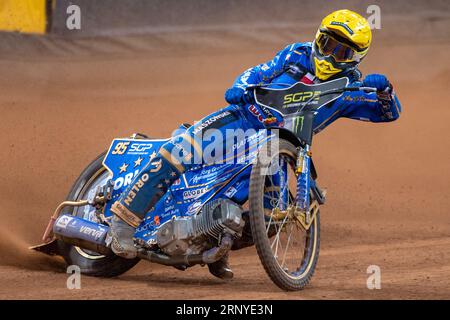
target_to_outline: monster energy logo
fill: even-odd
[[[298,116],[293,119],[293,127],[294,131],[301,131],[303,127],[303,123],[304,117],[302,116]]]

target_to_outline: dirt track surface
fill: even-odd
[[[27,250],[28,246],[38,243],[50,215],[64,197],[81,170],[115,138],[141,131],[155,137],[165,137],[182,122],[192,121],[225,105],[222,93],[244,69],[268,59],[289,42],[310,40],[316,26],[299,28],[274,32],[262,40],[255,36],[245,35],[235,39],[228,33],[215,30],[208,40],[201,35],[182,34],[182,42],[156,35],[116,39],[82,40],[55,45],[55,40],[20,39],[36,50],[21,52],[20,56],[0,55],[0,112],[1,116],[0,199],[0,298],[87,299],[161,299],[180,298],[203,299],[389,299],[393,298],[450,299],[450,141],[448,132],[450,63],[450,41],[429,37],[421,44],[395,38],[395,27],[375,32],[375,43],[362,67],[364,73],[377,72],[386,73],[395,85],[404,109],[401,119],[395,123],[373,124],[341,119],[315,138],[314,153],[320,184],[328,189],[328,202],[322,209],[322,238],[319,264],[311,284],[302,292],[282,293],[263,272],[254,248],[248,248],[230,255],[235,277],[229,284],[215,279],[204,268],[194,267],[185,272],[143,262],[127,273],[115,279],[81,278],[82,290],[67,290],[64,265],[60,260],[47,258]],[[368,290],[366,286],[368,265],[377,265],[381,267],[382,290]],[[447,17],[440,24],[447,23],[447,31],[450,24]]]

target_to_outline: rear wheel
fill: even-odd
[[[296,184],[295,166],[297,155],[297,150],[295,146],[285,140],[279,139],[279,148],[268,155],[268,159],[263,161],[259,160],[253,167],[250,180],[250,223],[252,231],[252,236],[261,262],[265,270],[273,282],[283,290],[291,291],[303,289],[309,282],[314,272],[318,260],[320,241],[320,219],[318,211],[309,228],[305,229],[299,222],[294,211],[288,209],[295,208]],[[274,181],[274,176],[270,174],[269,165],[277,162],[278,168],[284,168],[287,172],[284,176],[287,182],[281,191],[278,182]]]
[[[64,241],[58,240],[58,249],[68,265],[76,265],[80,267],[82,273],[86,275],[104,277],[112,277],[117,276],[131,269],[140,259],[125,259],[112,254],[104,255],[72,245],[62,242]],[[81,174],[72,187],[66,199],[67,200],[75,201],[88,198],[89,194],[95,193],[98,186],[103,186],[110,177],[110,174],[102,164],[106,151],[97,157]],[[66,208],[63,213],[77,216],[90,221],[94,221],[98,223],[94,208],[90,206],[83,206],[85,207]]]

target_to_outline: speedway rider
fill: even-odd
[[[206,117],[191,127],[183,134],[176,136],[163,145],[158,153],[149,164],[135,179],[119,200],[114,203],[111,210],[114,214],[110,231],[112,237],[111,248],[115,254],[125,258],[135,258],[137,253],[133,238],[135,229],[175,180],[184,172],[191,169],[194,165],[185,160],[193,157],[194,153],[202,153],[207,143],[198,143],[197,137],[207,130],[213,128],[224,132],[228,129],[261,129],[269,126],[280,126],[283,122],[282,116],[276,112],[256,105],[245,89],[250,85],[284,83],[293,84],[299,81],[309,84],[323,82],[342,77],[348,77],[352,86],[375,87],[378,91],[369,93],[360,91],[346,92],[328,108],[320,108],[314,119],[314,133],[318,132],[340,117],[376,122],[389,122],[397,119],[401,111],[401,107],[391,84],[384,75],[370,74],[361,80],[361,73],[357,68],[362,59],[367,55],[372,39],[371,29],[366,19],[351,10],[338,10],[325,17],[320,26],[313,42],[297,43],[289,45],[279,52],[272,60],[249,69],[239,76],[232,87],[225,92],[225,99],[230,105]],[[233,276],[226,257],[208,266],[211,273],[219,278],[228,279]],[[180,140],[189,141],[193,150],[183,150],[182,158],[177,158],[172,155],[174,148],[178,148]]]

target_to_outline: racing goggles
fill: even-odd
[[[335,61],[339,63],[358,62],[361,60],[362,56],[357,51],[346,44],[339,41],[334,38],[330,35],[325,33],[321,33],[318,38],[316,42],[318,48],[321,55],[326,56],[332,56],[335,60]]]

